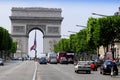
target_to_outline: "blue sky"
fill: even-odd
[[[67,2],[65,3],[74,2],[93,2],[91,3],[96,2],[98,3],[99,2],[104,2],[102,3],[107,2],[116,2],[120,0],[3,0],[0,2],[9,2],[7,1],[12,2]]]
[[[84,28],[78,27],[76,27],[77,24],[82,25],[86,25],[87,23],[88,18],[93,17],[99,17],[91,14],[93,13],[93,12],[106,15],[113,15],[117,10],[118,12],[118,7],[120,7],[120,0],[1,0],[0,3],[0,10],[1,8],[0,15],[0,26],[2,26],[8,30],[11,34],[11,23],[9,17],[11,14],[11,8],[14,7],[38,7],[55,8],[61,8],[62,10],[62,17],[64,17],[61,27],[61,35],[69,35],[73,33],[67,32],[73,30],[71,31],[77,32]],[[42,35],[39,37],[37,37],[37,40],[41,41],[36,43],[38,43],[38,53],[42,52],[43,48],[43,42],[42,38],[43,36],[41,32],[39,31],[38,30],[38,35]],[[33,30],[30,34],[29,43],[29,48],[33,43],[34,37],[34,33]],[[63,36],[61,37],[63,38],[67,38],[69,37]]]

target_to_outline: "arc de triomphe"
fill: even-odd
[[[17,41],[17,49],[16,56],[19,57],[26,56],[28,52],[28,44],[29,34],[32,30],[36,29],[40,30],[43,34],[43,52],[46,53],[53,51],[53,45],[57,43],[60,40],[61,36],[61,23],[63,19],[63,17],[61,15],[62,10],[59,8],[50,8],[34,7],[14,7],[11,9],[12,13],[10,17],[12,29],[11,33],[12,33],[13,40],[16,41]]]

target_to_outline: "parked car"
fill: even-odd
[[[61,57],[60,60],[60,64],[68,64],[68,62],[66,58],[65,57]]]
[[[100,70],[100,74],[104,74],[102,75],[109,73],[110,75],[111,71],[112,66],[113,67],[113,71],[114,70],[116,75],[118,75],[118,68],[116,63],[112,61],[108,60],[107,60],[101,65]]]
[[[0,65],[4,65],[4,61],[1,57],[0,60]]]
[[[57,64],[57,58],[55,57],[51,57],[49,62],[51,63],[49,64]]]
[[[97,67],[100,67],[103,63],[105,61],[98,59],[95,60]]]
[[[90,74],[91,72],[91,70],[90,65],[88,61],[78,61],[78,62],[74,67],[75,72],[77,73],[81,71],[85,71],[85,72]]]
[[[39,63],[42,64],[47,64],[47,60],[46,57],[42,57],[39,59]]]

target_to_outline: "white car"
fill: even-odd
[[[91,69],[90,66],[89,61],[78,61],[78,62],[74,67],[76,73],[80,72],[81,71],[85,71],[85,72],[90,74],[91,73]]]

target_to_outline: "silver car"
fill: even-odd
[[[56,57],[52,57],[51,59],[50,57],[50,64],[57,64],[57,58]]]
[[[78,61],[78,62],[74,67],[76,73],[80,72],[81,71],[85,71],[85,72],[90,74],[91,72],[91,70],[90,65],[88,61]]]

